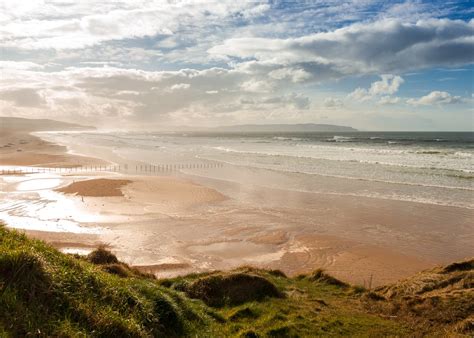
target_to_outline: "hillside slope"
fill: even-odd
[[[0,130],[17,131],[61,131],[65,130],[69,131],[74,130],[86,130],[95,129],[95,127],[87,126],[71,123],[47,119],[32,119],[12,117],[4,117],[0,116]]]
[[[472,332],[473,260],[461,263],[460,267],[426,272],[398,284],[371,291],[345,284],[319,270],[310,275],[288,278],[278,271],[267,271],[244,267],[233,271],[191,275],[170,279],[158,280],[118,261],[114,255],[103,249],[98,249],[86,258],[62,254],[46,244],[0,226],[0,336],[11,337],[31,335],[60,336],[163,336],[224,337],[228,336],[253,337],[366,336],[399,336],[453,332],[467,335]],[[414,307],[414,312],[399,310],[411,297],[423,297],[426,311]],[[434,274],[435,283],[417,287],[424,278]],[[442,322],[435,313],[449,313]],[[445,301],[432,300],[434,296],[449,299]]]

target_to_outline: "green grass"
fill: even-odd
[[[0,233],[0,326],[14,337],[34,334],[73,336],[82,334],[104,336],[132,336],[159,335],[174,336],[194,332],[212,320],[205,306],[197,302],[184,299],[182,295],[160,286],[157,282],[148,278],[121,278],[113,274],[104,272],[100,267],[61,253],[39,241],[31,240],[20,234],[1,228]]]
[[[15,337],[31,335],[56,336],[176,337],[181,336],[204,337],[293,337],[336,336],[405,336],[415,332],[406,322],[384,318],[378,313],[370,313],[365,306],[368,298],[365,290],[341,283],[319,270],[308,276],[288,278],[278,271],[266,271],[246,267],[230,272],[216,272],[159,280],[143,274],[105,255],[107,259],[97,261],[94,255],[88,259],[63,254],[42,242],[30,239],[20,233],[0,227],[0,337]],[[93,264],[88,260],[95,260],[97,264]]]

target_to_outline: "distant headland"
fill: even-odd
[[[237,125],[223,126],[212,128],[206,129],[210,131],[229,132],[350,132],[359,131],[356,129],[351,127],[327,124],[320,124],[307,123],[303,124],[253,124]]]

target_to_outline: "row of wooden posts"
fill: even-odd
[[[220,163],[185,163],[183,164],[171,164],[149,165],[130,165],[126,164],[107,166],[89,166],[67,167],[29,167],[13,168],[1,169],[0,171],[2,175],[15,174],[40,173],[52,173],[85,172],[94,172],[98,171],[136,173],[170,172],[185,169],[210,168],[219,168],[224,166]]]
[[[135,172],[148,172],[167,171],[171,171],[183,169],[209,168],[219,168],[224,166],[220,163],[195,163],[193,164],[178,164],[156,165],[135,165]]]

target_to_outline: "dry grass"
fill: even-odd
[[[308,280],[313,281],[321,282],[332,285],[343,287],[348,287],[350,286],[346,283],[326,273],[321,269],[317,269],[312,273],[308,276],[306,277]]]
[[[367,307],[386,316],[395,317],[409,322],[413,326],[425,331],[429,328],[434,328],[439,331],[473,333],[474,295],[474,260],[461,261],[449,265],[422,272],[412,277],[392,285],[382,287],[375,289],[374,297],[365,297]]]

